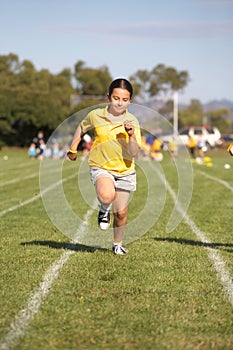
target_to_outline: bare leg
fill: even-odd
[[[111,178],[107,176],[101,176],[96,180],[95,187],[97,195],[97,196],[101,205],[99,209],[98,220],[98,225],[100,229],[105,231],[109,228],[111,220],[110,219],[110,214],[112,203],[116,195],[114,183],[112,179],[113,178]]]
[[[199,155],[203,160],[204,156],[204,153],[202,148],[200,148],[199,151]]]
[[[114,217],[113,225],[114,235],[113,239],[114,243],[118,243],[122,242],[126,224],[127,223],[128,205],[129,200],[130,196],[130,192],[122,190],[116,190],[113,182],[111,178],[106,176],[100,176],[96,181],[95,185],[97,196],[102,206],[107,210],[108,210],[112,203],[112,209]]]
[[[113,202],[113,208],[114,220],[113,224],[114,234],[114,242],[116,243],[120,243],[123,239],[125,228],[127,221],[128,208],[128,204],[130,196],[130,192],[121,190],[117,190],[115,199]]]
[[[111,204],[115,198],[116,197],[116,193],[113,180],[109,177],[105,176],[101,176],[97,178],[95,186],[96,191],[98,199],[99,199],[100,203],[106,206]]]

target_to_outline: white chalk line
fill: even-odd
[[[10,326],[10,330],[0,343],[0,350],[8,350],[16,344],[19,340],[25,333],[30,323],[38,312],[43,301],[48,294],[52,285],[59,275],[60,271],[69,258],[76,250],[66,250],[57,261],[55,261],[45,274],[42,281],[39,286],[29,300],[27,304],[18,314],[15,320]],[[79,237],[79,233],[83,235],[87,228],[88,227],[87,223],[89,219],[93,213],[94,209],[89,209],[84,218],[84,222],[80,226],[77,231]],[[75,240],[70,243],[77,243]]]
[[[1,181],[0,179],[0,187],[2,187],[10,184],[14,184],[18,182],[21,182],[25,180],[33,178],[39,176],[39,170],[40,172],[39,168],[35,173],[28,175],[27,175],[23,177],[17,177],[10,180],[5,181]],[[53,173],[54,170],[53,169],[46,171],[46,174],[51,173]],[[66,170],[72,167],[70,166],[66,168]],[[25,163],[24,167],[26,165]]]
[[[16,178],[6,181],[2,182],[4,181],[0,182],[0,187],[5,186],[11,184],[12,184],[23,181],[27,179],[33,178],[37,176],[38,176],[38,172],[35,173],[27,176],[26,176],[22,178]]]
[[[74,174],[58,181],[45,189],[38,194],[33,197],[26,200],[18,204],[6,209],[2,211],[0,211],[0,217],[4,215],[9,212],[11,212],[15,210],[31,203],[35,201],[41,197],[41,196],[59,185],[63,182],[65,182],[78,175]]]
[[[185,221],[192,230],[196,235],[199,240],[205,245],[205,249],[207,250],[209,258],[212,261],[214,268],[218,275],[226,293],[230,302],[230,303],[233,308],[233,280],[229,271],[225,263],[218,252],[214,249],[214,245],[196,225],[193,220],[189,217],[180,204],[176,200],[176,195],[175,193],[166,181],[165,184],[173,200],[176,204],[176,208],[182,215]],[[164,177],[158,172],[160,178],[164,183]]]
[[[207,178],[208,178],[221,184],[231,191],[233,192],[233,187],[229,185],[229,183],[225,181],[220,179],[207,174],[206,173],[202,171],[197,171],[201,174]]]

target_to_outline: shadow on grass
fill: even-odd
[[[84,252],[88,252],[92,253],[96,251],[97,250],[107,251],[107,249],[101,247],[95,246],[97,247],[93,247],[82,245],[77,243],[65,242],[58,242],[49,240],[43,241],[36,240],[27,242],[22,242],[19,244],[25,246],[29,245],[33,245],[46,246],[55,249],[63,249],[75,251]]]
[[[233,244],[231,243],[210,243],[192,240],[185,239],[181,238],[170,238],[172,237],[158,238],[157,237],[153,239],[157,241],[165,241],[173,243],[177,243],[182,244],[196,246],[207,247],[213,249],[220,249],[221,247],[226,248],[233,248]],[[233,251],[233,249],[225,249],[223,250],[232,253]]]

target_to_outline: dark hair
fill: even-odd
[[[108,89],[108,92],[111,97],[112,94],[114,89],[117,88],[126,89],[130,94],[130,98],[132,98],[133,92],[133,88],[130,82],[127,80],[123,78],[118,78],[120,79],[115,79],[110,85]]]

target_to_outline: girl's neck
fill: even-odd
[[[108,111],[107,113],[109,117],[116,118],[120,118],[124,116],[124,113],[119,115],[113,114],[112,113]]]
[[[114,113],[115,112],[110,109],[112,108],[108,108],[107,111],[108,115],[112,117],[113,118],[119,118],[124,116],[125,112],[125,110],[122,114],[118,114]]]
[[[121,122],[124,115],[125,114],[118,115],[114,115],[109,112],[107,112],[107,116],[109,120],[113,123],[117,123]]]

